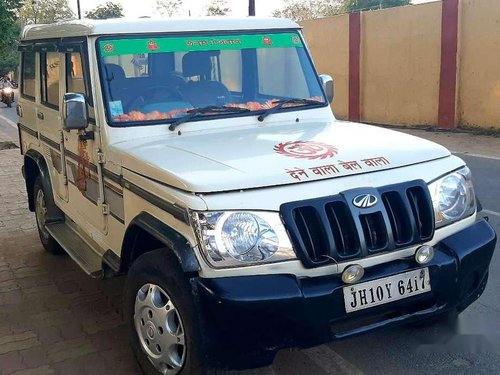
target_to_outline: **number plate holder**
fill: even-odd
[[[431,291],[430,277],[428,267],[395,275],[363,283],[347,286],[343,288],[344,301],[346,313],[349,313],[407,298]]]

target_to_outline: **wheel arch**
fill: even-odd
[[[30,148],[24,155],[24,172],[29,208],[32,213],[35,209],[35,204],[34,187],[37,177],[40,176],[41,181],[43,188],[46,193],[46,200],[52,207],[56,207],[54,200],[53,192],[50,175],[46,161],[42,154]],[[49,215],[48,219],[51,221],[57,221],[63,219],[64,215],[57,207]]]
[[[164,246],[174,253],[184,273],[196,273],[201,270],[198,260],[188,240],[182,235],[155,217],[146,212],[142,212],[130,222],[125,233],[122,248],[120,266],[120,272],[126,273],[132,264],[140,255],[159,248]]]

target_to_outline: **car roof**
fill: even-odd
[[[99,35],[158,33],[204,31],[225,31],[248,30],[287,29],[296,29],[301,27],[289,19],[252,17],[236,18],[224,16],[224,17],[181,18],[166,18],[162,19],[142,18],[133,19],[125,18],[102,20],[93,20],[87,19],[66,21],[49,24],[38,24],[26,26],[21,35],[21,40],[30,40],[54,38]]]

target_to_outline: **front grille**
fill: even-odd
[[[373,188],[355,189],[332,196],[283,204],[280,209],[281,216],[298,256],[305,266],[309,268],[359,258],[390,251],[430,240],[434,233],[434,212],[428,189],[424,181],[419,180],[407,183],[385,186],[377,189]],[[367,193],[377,196],[378,201],[372,208],[356,208],[352,202],[357,195]]]

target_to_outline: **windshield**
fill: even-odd
[[[247,111],[228,110],[218,111],[203,110],[193,120],[216,117],[252,115],[269,109],[281,103],[277,111],[306,108],[314,101],[319,105],[327,105],[322,90],[298,32],[245,34],[173,36],[160,36],[99,39],[98,44],[102,85],[109,122],[112,126],[144,125],[162,122],[174,122],[198,109],[209,107],[246,109]],[[283,105],[283,99],[310,99],[306,101],[290,101]]]

